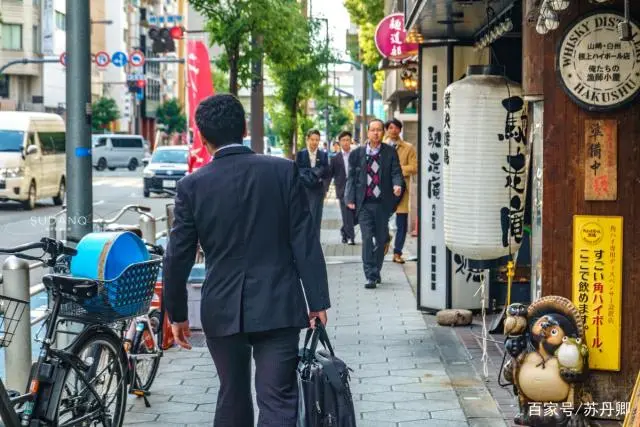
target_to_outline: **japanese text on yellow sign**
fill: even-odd
[[[575,215],[574,219],[573,240],[573,301],[583,319],[586,342],[589,349],[589,368],[596,370],[620,371],[622,279],[622,249],[623,221],[622,217],[586,216]]]

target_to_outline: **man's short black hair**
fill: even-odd
[[[386,122],[384,127],[386,131],[387,129],[388,131],[389,126],[393,124],[401,130],[402,130],[403,126],[402,122],[394,117]]]
[[[318,129],[310,129],[306,134],[306,138],[308,138],[313,135],[318,135],[316,136],[321,137],[321,133],[320,132]]]
[[[217,148],[234,143],[242,143],[246,128],[245,111],[240,101],[234,96],[230,94],[218,94],[209,97],[200,103],[195,113],[195,120],[198,128],[201,134],[206,141]]]
[[[378,119],[376,118],[369,121],[367,126],[367,130],[369,130],[372,124],[377,122],[381,124],[383,127],[384,129],[385,123],[380,119]]]
[[[338,136],[338,141],[347,136],[351,138],[353,137],[352,133],[348,131],[342,131]]]

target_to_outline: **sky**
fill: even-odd
[[[349,28],[350,24],[349,16],[347,11],[344,7],[343,0],[308,0],[309,8],[314,17],[320,17],[327,18],[329,22],[330,36],[332,40],[332,47],[337,51],[341,53],[346,57],[346,32]]]

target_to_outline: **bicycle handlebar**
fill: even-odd
[[[0,248],[0,253],[6,254],[10,254],[22,259],[38,261],[42,261],[49,266],[53,266],[60,255],[76,256],[77,250],[71,247],[66,246],[63,242],[53,239],[44,237],[40,241],[21,245],[11,248]],[[22,253],[34,249],[41,249],[45,253],[40,256],[29,255]],[[45,254],[49,254],[49,259],[44,259]]]
[[[128,205],[122,208],[113,218],[109,219],[94,219],[92,223],[100,225],[105,225],[112,224],[119,220],[127,211],[131,211],[136,212],[142,214],[147,214],[151,212],[151,208],[142,205],[138,205],[132,204],[133,205]]]

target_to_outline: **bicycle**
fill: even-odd
[[[52,303],[50,313],[45,320],[46,332],[37,361],[33,364],[26,394],[8,391],[0,379],[0,416],[7,427],[32,426],[70,427],[77,425],[96,425],[100,423],[106,427],[121,427],[124,418],[127,392],[127,362],[119,335],[112,329],[112,325],[136,314],[135,310],[146,310],[151,299],[149,292],[142,292],[140,297],[126,301],[134,307],[106,303],[109,299],[109,293],[120,283],[134,283],[137,288],[144,290],[154,284],[159,270],[159,259],[130,265],[116,280],[100,281],[55,274],[48,274],[43,277],[43,283],[49,293]],[[22,245],[12,248],[0,249],[0,253],[13,255],[22,259],[40,261],[50,268],[56,267],[63,259],[76,255],[77,251],[54,239],[44,238],[39,242]],[[0,295],[0,346],[5,347],[9,345],[28,302]],[[71,319],[86,325],[70,345],[63,349],[54,348],[59,323],[65,319]],[[39,257],[23,253],[35,249],[43,250]],[[113,396],[108,394],[113,388]]]
[[[130,322],[123,337],[123,345],[127,355],[128,364],[130,375],[128,379],[129,388],[128,393],[143,398],[146,406],[151,407],[147,397],[157,374],[163,352],[162,345],[163,339],[164,307],[162,303],[160,307],[152,308],[149,312],[137,317]],[[115,224],[128,211],[146,215],[155,220],[150,213],[151,209],[141,205],[126,205],[115,216],[109,219],[94,220],[97,231],[130,231],[142,238],[142,232],[139,226],[132,225]],[[162,247],[145,242],[151,254],[161,257],[165,254]]]

